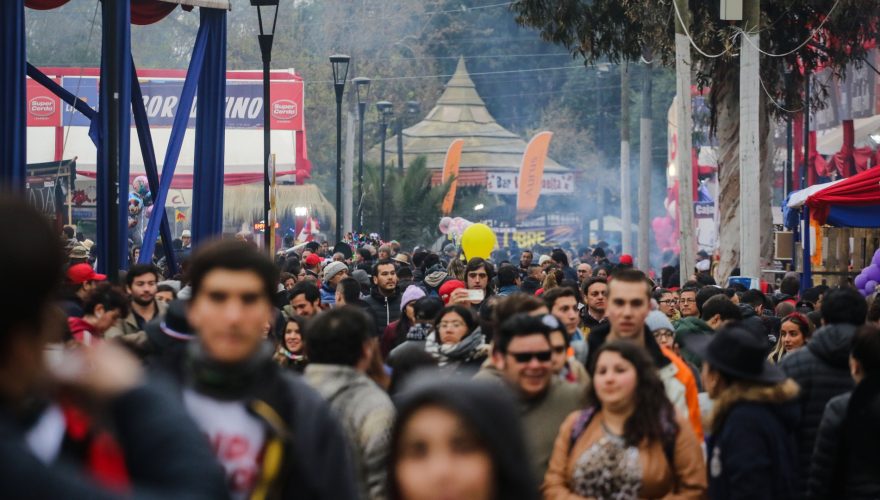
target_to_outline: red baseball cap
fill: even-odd
[[[627,254],[622,254],[619,259],[619,263],[625,265],[633,265],[633,259],[631,255]]]
[[[449,280],[442,284],[439,289],[438,292],[441,298],[444,302],[444,304],[449,304],[450,294],[457,289],[466,288],[466,284],[459,280]]]
[[[308,266],[312,267],[316,266],[321,263],[322,259],[319,255],[313,253],[308,256],[305,260],[305,262]]]
[[[72,266],[67,270],[67,278],[71,283],[80,284],[90,281],[103,281],[107,279],[107,275],[96,273],[92,267],[92,266],[86,263],[80,263]]]

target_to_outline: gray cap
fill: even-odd
[[[347,271],[347,266],[342,262],[337,261],[333,261],[326,265],[323,270],[323,281],[326,282],[330,281],[333,277],[340,273],[340,272]]]
[[[365,270],[361,269],[357,269],[352,273],[352,277],[358,281],[360,285],[365,286],[369,286],[371,282],[371,278],[369,274]]]

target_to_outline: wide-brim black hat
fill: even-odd
[[[786,379],[785,373],[767,360],[766,341],[762,341],[757,334],[737,324],[731,324],[711,335],[695,334],[685,336],[683,340],[686,348],[699,356],[714,369],[724,374],[737,379],[766,384],[774,384],[782,382]]]
[[[353,251],[350,245],[344,242],[338,242],[333,249],[333,253],[342,253],[345,259],[352,259]]]

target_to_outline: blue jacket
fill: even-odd
[[[319,290],[320,292],[321,303],[327,305],[331,307],[335,306],[335,290],[332,290],[325,285],[327,284],[322,284]]]
[[[773,386],[754,386],[744,390],[735,388],[727,389],[715,403],[718,411],[707,444],[709,483],[709,497],[713,500],[734,500],[738,499],[757,500],[785,500],[799,497],[796,486],[797,472],[797,460],[794,433],[798,419],[798,408],[793,401],[798,391],[796,383],[789,380],[782,384]]]

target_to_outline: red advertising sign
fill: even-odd
[[[303,81],[274,81],[270,83],[270,98],[271,102],[269,107],[271,126],[273,130],[290,130],[303,131],[303,116],[302,112],[303,96]]]
[[[60,99],[40,84],[28,78],[26,88],[27,126],[41,126],[52,127],[61,125],[61,114]]]

